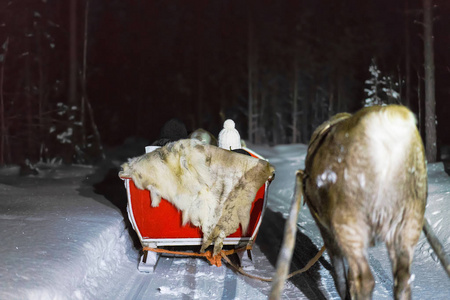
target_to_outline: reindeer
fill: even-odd
[[[303,180],[305,201],[308,205],[319,228],[336,273],[334,277],[336,288],[342,298],[370,299],[375,284],[367,258],[367,249],[378,241],[385,241],[388,250],[394,278],[394,294],[396,299],[411,299],[410,270],[415,247],[420,236],[423,225],[427,194],[427,172],[423,144],[417,128],[414,115],[405,107],[396,105],[365,107],[353,116],[346,114],[339,114],[323,124],[313,133],[305,163],[305,172]],[[348,275],[346,271],[345,260],[348,264]]]
[[[396,299],[411,299],[410,276],[410,266],[412,262],[414,251],[424,225],[424,216],[427,194],[427,172],[423,144],[417,128],[414,115],[405,107],[396,105],[365,107],[354,115],[345,113],[336,115],[316,129],[311,139],[305,163],[305,170],[297,172],[296,189],[301,191],[320,231],[335,271],[334,277],[335,285],[342,299],[370,299],[375,283],[369,267],[367,249],[379,241],[385,242],[392,265],[394,280],[394,295]],[[279,279],[272,288],[271,299],[277,298],[283,279]],[[285,265],[292,255],[292,250],[290,255],[278,258],[278,269],[287,269]],[[285,240],[293,239],[291,233]],[[297,200],[298,204],[301,196],[297,195]]]

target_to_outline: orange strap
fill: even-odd
[[[150,251],[158,253],[162,253],[180,255],[186,256],[205,257],[211,264],[216,266],[218,267],[222,266],[222,262],[221,260],[222,258],[235,253],[253,249],[251,245],[247,245],[246,247],[228,250],[221,250],[217,255],[213,256],[212,251],[207,251],[204,253],[185,252],[177,251],[173,251],[159,248],[143,247],[144,252],[145,251]]]
[[[273,281],[273,278],[266,278],[252,275],[246,272],[241,268],[233,264],[227,256],[237,252],[239,252],[253,249],[251,245],[246,245],[248,246],[236,249],[227,250],[223,250],[217,255],[213,256],[211,251],[207,251],[204,253],[182,252],[148,247],[143,247],[143,251],[151,251],[159,253],[163,253],[180,255],[189,256],[204,257],[213,265],[220,267],[222,264],[221,260],[222,258],[229,264],[237,271],[243,275],[251,278],[267,282]],[[326,248],[325,246],[322,246],[318,253],[309,261],[305,267],[292,273],[288,275],[287,279],[288,279],[300,273],[303,273],[310,269],[319,259],[322,255]]]

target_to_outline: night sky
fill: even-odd
[[[207,1],[154,1],[146,0],[76,1],[76,15],[70,7],[70,1],[46,0],[0,1],[0,51],[3,74],[1,78],[6,144],[3,148],[4,161],[19,161],[27,157],[37,160],[45,147],[48,157],[61,155],[72,144],[87,144],[80,140],[79,122],[83,122],[88,141],[94,141],[94,131],[88,109],[82,117],[84,33],[87,15],[86,72],[86,96],[93,109],[94,120],[105,148],[120,145],[129,137],[137,137],[152,141],[157,139],[162,125],[173,117],[183,120],[189,132],[201,127],[217,135],[225,118],[233,118],[242,137],[247,138],[249,86],[249,68],[253,75],[251,85],[258,115],[258,141],[272,145],[292,142],[292,99],[296,85],[299,102],[299,134],[297,142],[307,143],[312,130],[331,115],[341,111],[353,112],[362,107],[366,79],[370,77],[369,66],[373,58],[382,74],[403,82],[406,77],[406,55],[410,55],[411,96],[409,106],[423,120],[423,80],[422,1],[362,1],[358,0],[240,1],[227,0]],[[450,144],[448,131],[450,116],[450,1],[435,0],[434,45],[435,49],[436,105],[438,124],[438,144]],[[75,33],[70,28],[71,12],[76,21],[76,90],[70,90],[70,36]],[[70,142],[61,146],[61,135],[72,125],[73,133],[67,135]],[[406,86],[404,82],[399,90],[405,103]],[[411,39],[407,48],[406,36]]]

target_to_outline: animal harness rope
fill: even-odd
[[[239,273],[250,278],[255,279],[266,282],[270,282],[273,281],[273,278],[266,278],[253,275],[246,272],[240,267],[232,263],[228,256],[235,253],[253,249],[252,246],[248,245],[245,247],[228,250],[223,250],[218,254],[214,256],[211,251],[207,251],[204,253],[184,252],[155,248],[147,247],[143,247],[143,251],[150,251],[158,253],[162,253],[179,255],[188,256],[200,257],[204,257],[213,265],[219,267],[222,265],[221,260],[222,258]],[[293,272],[288,275],[287,278],[288,279],[298,274],[303,273],[309,270],[319,259],[327,247],[323,246],[318,252],[303,268]]]

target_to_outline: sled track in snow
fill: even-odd
[[[225,265],[221,267],[211,266],[205,259],[197,258],[161,257],[154,273],[148,274],[141,274],[132,281],[128,283],[136,287],[127,294],[123,299],[234,299],[267,299],[266,292],[270,287],[270,283],[264,283],[238,275],[230,268]]]

